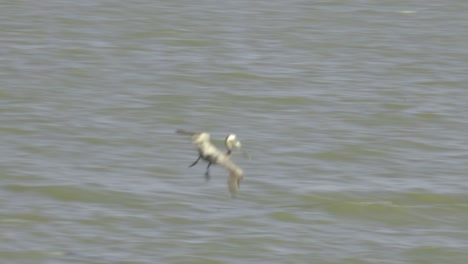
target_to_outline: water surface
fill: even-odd
[[[467,91],[468,53],[466,32],[468,5],[465,1],[329,1],[168,1],[6,1],[0,9],[1,44],[0,89],[0,184],[0,259],[6,263],[390,263],[465,263],[468,258],[468,142]],[[204,165],[186,168],[198,156],[188,138],[173,133],[178,128],[210,132],[220,147],[227,133],[236,133],[251,156],[250,161],[235,153],[234,160],[246,171],[237,199],[229,198],[224,169],[213,166],[211,182],[204,182]]]

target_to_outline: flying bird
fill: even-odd
[[[235,148],[240,149],[242,145],[235,134],[229,134],[225,139],[225,145],[227,150],[226,154],[222,152],[211,143],[210,138],[210,134],[205,132],[192,132],[180,129],[178,129],[175,133],[192,136],[192,143],[197,148],[199,155],[197,159],[188,167],[192,167],[197,164],[200,159],[205,160],[208,164],[205,174],[206,180],[210,180],[209,167],[214,164],[223,166],[228,172],[228,189],[233,197],[238,190],[240,183],[243,177],[243,170],[233,162],[230,158],[233,149]]]

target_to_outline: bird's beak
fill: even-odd
[[[234,144],[234,147],[240,150],[242,154],[243,157],[248,159],[250,160],[251,158],[249,154],[242,148],[242,144],[240,143],[241,142],[236,140]]]
[[[243,157],[249,160],[251,160],[251,159],[250,155],[242,148],[241,150],[241,144],[242,143],[238,142],[237,141],[236,146],[241,152]]]

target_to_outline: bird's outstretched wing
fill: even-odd
[[[228,158],[226,162],[223,164],[226,169],[228,172],[228,188],[231,195],[231,196],[235,196],[235,195],[239,189],[241,180],[243,179],[243,170],[235,164]]]

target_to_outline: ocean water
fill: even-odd
[[[27,1],[3,1],[0,10],[0,139],[0,259],[2,263],[382,263],[466,263],[468,256],[468,87],[467,2],[451,1],[260,1]],[[189,138],[174,133],[177,128],[209,132],[220,149],[225,135],[236,132],[250,158],[234,153],[233,160],[246,172],[236,199],[229,197],[224,168],[213,165],[209,183],[204,180],[205,163],[187,168],[198,156]]]

